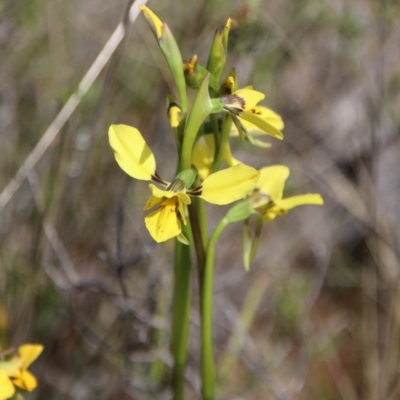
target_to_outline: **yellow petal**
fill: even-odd
[[[201,180],[203,180],[209,175],[210,169],[214,159],[215,151],[215,144],[213,135],[205,135],[206,137],[210,136],[212,140],[206,140],[206,142],[202,141],[197,142],[193,149],[191,161],[196,167]]]
[[[240,114],[240,118],[249,122],[257,127],[264,132],[278,139],[282,140],[283,136],[282,132],[269,122],[261,117],[261,116],[250,111],[245,110]]]
[[[215,142],[214,135],[205,135],[203,141],[199,141],[195,146],[192,153],[192,157],[191,161],[196,167],[201,180],[203,181],[209,175],[212,164],[214,159],[215,153]],[[240,162],[232,156],[229,143],[226,143],[223,150],[223,158],[228,166],[234,166],[240,163]]]
[[[186,225],[188,223],[186,222],[184,206],[182,201],[178,201],[178,209],[179,213],[182,218],[184,224]]]
[[[21,364],[20,366],[21,370],[27,370],[30,365],[42,352],[44,348],[42,345],[34,344],[27,344],[20,346],[18,349],[18,355],[21,360]]]
[[[152,196],[151,196],[143,208],[143,210],[147,210],[153,208],[155,206],[160,204],[163,200],[163,199],[158,197]]]
[[[6,361],[0,361],[0,370],[1,370],[6,373],[7,376],[11,378],[20,376],[20,370],[21,360],[17,355],[10,360]]]
[[[155,158],[151,150],[147,145],[140,132],[135,128],[123,124],[119,125],[111,125],[109,129],[109,142],[115,153],[115,158],[122,170],[135,179],[144,180],[151,180],[156,168]]]
[[[274,165],[269,167],[265,167],[260,170],[260,177],[257,183],[256,188],[260,190],[264,194],[270,197],[269,198],[275,202],[281,199],[283,195],[284,186],[287,179],[290,173],[289,168],[283,165]]]
[[[284,127],[284,123],[281,117],[276,113],[272,110],[264,106],[255,106],[251,111],[255,114],[259,115],[263,119],[265,120],[274,127],[279,130],[282,130]],[[254,135],[263,134],[266,133],[255,125],[243,119],[241,122],[248,132]],[[237,136],[238,132],[236,127],[233,123],[231,135],[233,136]]]
[[[8,377],[6,373],[4,371],[0,370],[0,400],[5,400],[10,398],[14,395],[15,391],[15,388],[11,381]]]
[[[269,108],[264,106],[256,106],[255,109],[255,113],[275,127],[276,129],[281,130],[284,128],[284,123],[281,116]]]
[[[262,217],[263,223],[266,223],[271,221],[277,217],[278,216],[280,216],[285,214],[289,211],[280,208],[276,206],[271,206],[273,207],[269,208],[264,212]]]
[[[176,198],[166,199],[157,210],[154,211],[145,217],[145,224],[150,234],[156,242],[160,243],[177,236],[181,233],[181,225],[176,213]]]
[[[324,201],[320,194],[305,194],[303,195],[299,195],[279,200],[275,202],[276,206],[282,209],[289,210],[295,207],[303,205],[323,205]]]
[[[189,197],[186,193],[180,192],[175,192],[161,189],[156,186],[152,184],[149,184],[149,188],[153,195],[153,196],[161,198],[164,197],[169,199],[175,197],[177,197],[182,200],[182,202],[186,204],[190,204],[191,202],[190,198]]]
[[[30,391],[34,390],[37,386],[37,381],[34,375],[29,372],[30,371],[24,370],[23,370],[18,378],[13,378],[12,381],[15,385],[21,388],[26,391]]]
[[[200,197],[211,203],[221,205],[231,203],[244,197],[253,190],[259,177],[259,172],[254,168],[241,164],[237,164],[236,166],[225,169],[212,174],[205,179],[202,185],[202,191]]]
[[[163,24],[161,20],[147,7],[143,5],[144,6],[139,6],[142,11],[145,17],[151,26],[157,38],[157,39],[161,39],[163,31]]]
[[[240,163],[240,161],[239,161],[232,156],[230,146],[228,142],[227,142],[224,147],[223,152],[223,158],[227,165],[232,167]]]
[[[236,95],[243,99],[245,101],[244,110],[249,110],[255,107],[259,101],[263,100],[265,97],[265,95],[259,91],[253,90],[251,86],[238,90],[234,92],[234,95]]]

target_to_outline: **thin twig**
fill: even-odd
[[[70,97],[43,135],[17,172],[0,194],[0,211],[5,207],[22,183],[32,170],[48,148],[57,136],[63,126],[70,117],[83,98],[118,47],[125,35],[127,29],[127,25],[133,23],[139,14],[139,7],[147,2],[147,0],[136,0],[128,9],[126,14],[102,49],[93,63],[80,82],[78,88]]]

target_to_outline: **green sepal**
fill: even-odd
[[[242,221],[246,219],[251,215],[253,211],[251,206],[247,199],[236,204],[232,207],[229,209],[224,218],[226,219],[228,223],[232,223]]]
[[[190,168],[191,169],[186,169],[182,171],[177,175],[175,179],[177,179],[182,180],[185,184],[186,188],[189,189],[193,184],[196,180],[198,176],[197,170]]]
[[[253,229],[253,234],[251,231],[250,222],[250,218],[247,218],[244,223],[243,236],[243,261],[245,270],[248,271],[256,253],[261,232],[263,224],[262,217],[255,215],[256,219],[255,221],[255,225]]]
[[[252,144],[257,147],[265,149],[265,148],[269,148],[272,146],[271,144],[255,138],[254,136],[249,133],[247,133],[247,138],[251,144]]]
[[[191,159],[193,147],[197,136],[197,134],[203,123],[212,110],[212,104],[208,89],[209,79],[210,74],[207,74],[198,92],[189,115],[183,137],[183,141],[181,155],[181,169],[188,169],[191,165]]]
[[[182,232],[176,237],[179,242],[185,245],[190,245],[190,242],[189,241],[183,233]]]
[[[230,116],[238,131],[240,139],[243,140],[248,140],[248,133],[245,127],[244,126],[237,117],[238,116],[232,115],[230,115]]]

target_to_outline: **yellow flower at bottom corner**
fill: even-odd
[[[44,346],[37,344],[24,344],[19,347],[17,355],[10,360],[0,362],[0,400],[8,399],[7,395],[10,394],[11,398],[15,392],[14,385],[26,391],[33,391],[37,386],[37,381],[34,375],[27,370],[32,363],[42,353]],[[12,386],[14,390],[11,391],[10,382]]]
[[[271,221],[278,216],[286,214],[290,210],[298,206],[305,205],[324,205],[324,200],[320,194],[306,194],[283,198],[284,185],[290,173],[289,168],[283,165],[272,165],[274,166],[265,167],[260,170],[260,177],[258,181],[254,192],[249,198],[254,209],[260,211],[264,223]]]
[[[24,344],[18,348],[18,354],[11,361],[19,370],[18,376],[10,376],[14,385],[19,387],[26,391],[30,391],[34,390],[37,386],[37,381],[34,375],[29,372],[28,369],[32,362],[36,360],[42,352],[44,348],[42,345],[36,344]]]

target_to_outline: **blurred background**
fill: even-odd
[[[169,24],[187,61],[196,53],[204,66],[216,27],[222,29],[228,17],[233,17],[226,73],[235,66],[241,87],[250,84],[267,95],[264,103],[284,117],[284,142],[271,140],[271,149],[259,149],[232,141],[233,155],[256,168],[281,162],[291,168],[287,194],[322,193],[326,205],[301,207],[264,227],[257,256],[248,274],[243,269],[241,250],[243,225],[234,223],[223,233],[217,253],[215,277],[214,332],[220,399],[311,399],[376,400],[400,398],[399,359],[400,331],[399,255],[400,221],[400,3],[393,0],[334,0],[162,1],[150,0],[147,5]],[[120,170],[109,147],[107,133],[110,123],[125,123],[139,128],[157,157],[157,169],[165,179],[172,179],[176,160],[174,140],[165,117],[166,96],[172,89],[170,75],[145,19],[140,15],[107,65],[16,192],[0,212],[0,341],[2,350],[28,342],[44,343],[45,351],[30,369],[38,378],[40,386],[25,399],[119,399],[170,399],[169,380],[172,362],[169,352],[173,241],[157,246],[144,227],[142,208],[149,195],[146,183],[133,180]],[[124,15],[128,1],[103,2],[92,0],[1,0],[0,11],[0,192],[6,187],[74,91]],[[187,399],[199,399],[199,323],[197,282],[194,277],[190,348],[187,372]],[[227,209],[210,205],[208,209],[211,230]]]

